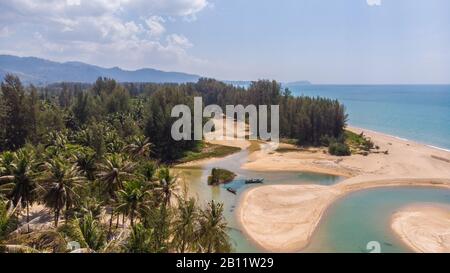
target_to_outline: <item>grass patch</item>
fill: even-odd
[[[275,151],[279,153],[286,153],[291,152],[302,151],[302,149],[295,147],[280,147],[275,150]]]
[[[374,144],[372,140],[368,137],[366,137],[363,133],[359,134],[352,132],[348,130],[344,130],[343,134],[337,138],[326,136],[322,136],[320,143],[320,147],[328,147],[328,153],[332,155],[343,156],[347,156],[351,154],[358,154],[367,155],[371,153],[381,153],[388,154],[388,151],[380,151],[380,148]],[[283,138],[279,140],[282,143],[294,145],[293,147],[285,146],[279,147],[275,152],[283,153],[301,151],[309,151],[307,146],[298,146],[298,140],[294,139],[289,139]],[[312,150],[313,152],[317,152],[316,150]]]
[[[344,132],[345,144],[347,144],[353,153],[370,152],[371,149],[377,148],[374,144],[369,138],[365,137],[363,133],[359,134],[346,130]]]
[[[317,152],[314,150],[303,147],[297,146],[280,146],[282,147],[278,147],[275,151],[279,153],[297,152]]]
[[[237,152],[241,150],[241,148],[228,146],[212,144],[204,142],[201,142],[195,149],[191,151],[185,152],[184,157],[178,160],[178,163],[185,163],[189,162],[208,158],[219,157],[223,157]]]
[[[295,139],[281,138],[280,141],[280,143],[282,143],[294,145],[298,145],[298,141],[299,140]]]
[[[215,168],[213,168],[209,177],[208,175],[208,185],[217,185],[230,182],[236,177],[236,176],[237,175],[232,172],[225,169]]]

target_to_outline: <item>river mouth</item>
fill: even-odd
[[[391,188],[368,189],[348,194],[330,205],[314,233],[308,246],[299,252],[350,252],[361,253],[368,252],[367,243],[374,241],[380,244],[381,252],[411,252],[411,250],[394,235],[390,227],[390,218],[395,211],[408,204],[428,202],[450,204],[450,190],[424,187],[416,188],[395,187]],[[224,158],[211,160],[198,167],[186,167],[174,169],[183,185],[187,186],[189,195],[196,197],[202,206],[211,200],[215,200],[224,203],[224,215],[228,223],[230,236],[235,252],[246,253],[265,252],[243,232],[240,223],[237,218],[236,212],[242,193],[249,189],[261,186],[260,184],[245,184],[245,178],[264,178],[264,185],[298,185],[303,184],[332,185],[343,181],[347,178],[332,175],[297,171],[252,171],[240,168],[249,160],[249,150],[244,150]],[[234,172],[238,175],[233,181],[224,185],[214,186],[207,186],[207,178],[213,167],[223,168]],[[228,186],[235,189],[236,194],[227,191]]]
[[[187,187],[189,196],[196,197],[202,206],[206,205],[208,201],[215,200],[224,203],[224,215],[228,223],[229,229],[229,234],[232,241],[235,252],[243,253],[262,252],[264,251],[243,233],[235,212],[239,203],[240,197],[246,190],[263,185],[315,184],[324,185],[333,185],[346,179],[345,177],[307,172],[293,171],[274,171],[266,172],[246,170],[240,167],[248,160],[249,150],[243,150],[235,154],[219,159],[215,159],[205,163],[197,167],[188,167],[174,168],[175,173],[177,174],[183,186]],[[217,186],[211,186],[207,185],[207,178],[215,167],[223,168],[238,174],[232,182]],[[246,178],[264,178],[264,184],[245,184]],[[236,194],[231,193],[226,189],[229,187],[236,190]]]
[[[333,203],[327,210],[314,233],[308,246],[300,252],[327,252],[340,253],[344,252],[359,253],[365,253],[371,251],[368,247],[368,242],[375,242],[379,243],[381,253],[406,253],[413,252],[391,231],[391,218],[394,213],[403,207],[415,203],[436,203],[450,205],[450,190],[446,189],[419,187],[398,187],[394,188],[384,188],[363,190],[349,194]]]

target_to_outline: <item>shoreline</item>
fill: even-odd
[[[390,226],[391,230],[396,237],[414,252],[421,253],[450,253],[450,206],[437,203],[421,203],[417,204],[411,204],[402,208],[391,216]]]
[[[270,143],[258,142],[260,148],[252,149],[254,143],[247,140],[234,141],[222,140],[216,144],[241,147],[241,152],[248,152],[247,159],[240,167],[245,170],[271,172],[283,171],[323,173],[345,177],[346,179],[334,185],[324,186],[312,184],[308,185],[264,185],[249,189],[241,194],[237,202],[234,214],[238,225],[247,238],[262,251],[275,252],[284,252],[299,251],[307,246],[328,210],[338,200],[346,197],[353,192],[369,190],[377,188],[400,187],[435,187],[450,189],[450,153],[444,149],[382,133],[352,126],[345,128],[356,133],[364,132],[365,136],[370,138],[381,149],[390,151],[387,155],[378,152],[371,153],[367,156],[357,154],[346,157],[338,157],[329,155],[323,148],[317,148],[302,150],[292,149],[293,145],[280,143],[281,147],[287,148],[283,152],[274,150]],[[180,168],[197,168],[236,154],[234,153],[225,157],[209,158],[176,166]]]
[[[328,209],[340,198],[344,197],[353,192],[377,188],[396,187],[436,187],[450,189],[450,163],[446,160],[450,158],[450,153],[439,149],[432,148],[427,145],[411,141],[407,141],[381,133],[360,128],[348,127],[350,131],[362,131],[374,141],[376,145],[381,144],[391,150],[388,155],[370,154],[366,157],[354,155],[341,160],[331,168],[332,170],[340,167],[359,166],[359,170],[354,172],[348,179],[331,186],[307,185],[279,185],[261,186],[244,192],[236,211],[238,220],[243,230],[248,237],[264,250],[278,252],[299,251],[308,245],[311,237]],[[266,169],[275,170],[279,167],[286,171],[286,165],[282,165],[287,162],[287,169],[298,170],[306,169],[302,163],[314,166],[315,161],[307,162],[308,157],[318,157],[322,160],[337,160],[333,156],[318,154],[309,155],[299,151],[278,154],[258,154],[252,162],[244,164],[247,169],[254,170]],[[319,163],[323,172],[328,173],[330,167]],[[297,166],[291,163],[297,161]],[[290,219],[298,219],[296,222]]]
[[[447,187],[440,187],[433,184],[429,185],[409,185],[387,186],[383,186],[371,188],[367,188],[359,190],[349,192],[345,194],[337,196],[329,206],[327,206],[320,216],[318,221],[309,238],[312,238],[317,231],[317,228],[327,216],[327,214],[332,207],[333,204],[343,199],[347,198],[351,195],[355,193],[363,192],[368,191],[379,189],[398,188],[435,188],[446,189],[450,190],[450,185]],[[268,249],[264,247],[261,243],[252,238],[245,228],[241,218],[237,217],[238,221],[237,222],[239,226],[241,231],[246,235],[247,239],[257,246],[260,250],[267,253],[274,252],[273,249]],[[391,226],[392,234],[395,236],[403,243],[412,250],[416,252],[422,252],[415,249],[402,238],[397,234],[394,231]],[[310,245],[311,241],[309,239],[304,246],[291,252],[297,253],[306,248]],[[240,205],[245,196],[243,193],[239,200]],[[447,206],[439,203],[433,204],[438,207]]]
[[[377,158],[383,160],[388,161],[392,154],[392,148],[399,148],[403,150],[396,154],[397,157],[408,155],[408,152],[416,152],[416,150],[421,150],[422,156],[425,154],[434,160],[450,163],[450,152],[444,149],[413,141],[407,141],[400,138],[383,133],[350,126],[345,128],[358,134],[364,132],[365,136],[373,140],[377,146],[381,141],[384,145],[380,145],[380,150],[386,150],[390,153],[385,156],[378,154],[372,153],[367,156],[359,155],[355,155],[341,157],[329,155],[324,148],[320,148],[310,151],[293,151],[278,153],[275,151],[268,152],[263,149],[249,155],[250,161],[243,165],[242,169],[257,171],[303,171],[328,174],[348,177],[352,177],[369,174],[387,174],[378,170],[384,167],[388,167],[392,168],[391,164],[386,164],[377,166]],[[409,176],[409,172],[405,171],[400,175],[395,171],[391,171],[395,178]],[[426,178],[431,176],[423,176],[415,170],[411,169],[412,173],[417,174],[412,176]],[[400,164],[409,159],[397,158],[395,164]],[[288,147],[293,145],[280,143],[280,147],[284,145]],[[357,160],[368,164],[357,164]],[[410,167],[417,164],[409,162]],[[448,171],[446,177],[450,177],[450,171]],[[345,164],[347,160],[351,164]],[[409,149],[411,151],[404,151]]]
[[[295,216],[301,216],[301,222],[306,223],[308,226],[304,228],[294,237],[275,245],[267,244],[266,240],[259,240],[253,231],[248,230],[249,221],[244,219],[246,216],[242,211],[250,208],[243,208],[252,192],[267,186],[268,191],[275,193],[283,187],[288,185],[278,185],[263,186],[251,189],[243,193],[236,211],[239,224],[248,238],[265,251],[270,252],[298,252],[305,248],[309,245],[311,239],[322,221],[333,204],[350,195],[357,192],[386,188],[438,188],[450,190],[450,179],[444,181],[430,180],[418,180],[411,183],[411,178],[403,179],[394,180],[378,181],[374,180],[372,185],[361,184],[362,187],[354,187],[340,192],[336,192],[329,186],[309,185],[302,185],[301,192],[318,190],[316,189],[330,187],[331,188],[325,189],[333,193],[327,192],[328,196],[323,196],[321,200],[316,204],[308,206],[307,204],[302,205],[300,209],[314,211],[316,213],[305,218],[301,213]],[[295,194],[299,193],[295,185],[289,185],[293,187],[288,190]],[[263,225],[266,228],[271,225],[267,223]],[[271,237],[278,236],[275,234],[270,234]],[[261,215],[257,215],[258,218],[264,217]],[[266,197],[264,202],[269,202]],[[273,207],[273,203],[267,205]]]
[[[372,133],[383,135],[385,136],[394,138],[402,141],[414,143],[419,145],[423,145],[434,149],[450,153],[450,148],[445,148],[437,146],[436,145],[427,143],[416,140],[406,138],[378,131],[361,127],[357,126],[349,125],[345,128],[349,129],[353,129]]]
[[[238,140],[207,140],[208,143],[225,146],[240,148],[241,150],[224,156],[214,157],[209,157],[176,164],[173,166],[176,168],[196,168],[236,154],[245,150],[249,150],[251,148],[253,141],[245,139],[240,139]],[[361,132],[379,135],[388,138],[392,138],[396,140],[415,145],[422,146],[435,150],[437,152],[442,152],[447,153],[449,157],[448,159],[437,156],[433,158],[450,162],[450,149],[448,149],[417,141],[373,130],[355,126],[348,125],[345,129],[355,132]],[[288,167],[280,168],[280,166],[276,166],[271,168],[270,167],[263,170],[268,172],[287,171],[291,171],[295,172],[300,171],[341,176],[349,178],[356,175],[348,173],[352,170],[332,170],[318,167],[314,168],[308,168],[304,166],[292,168]],[[251,158],[254,153],[263,150],[260,145],[259,149],[254,149],[249,151],[249,158]],[[241,168],[250,170],[259,171],[258,168],[249,167],[244,164]],[[293,146],[289,144],[280,143],[280,146],[286,145],[287,146]],[[334,157],[338,159],[346,157]],[[216,132],[220,134],[222,132]]]

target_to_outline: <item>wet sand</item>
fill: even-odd
[[[427,253],[450,253],[450,207],[437,204],[413,204],[401,209],[392,216],[391,223],[391,228],[399,237],[403,242],[416,252]]]
[[[267,151],[263,149],[251,155],[251,161],[246,163],[243,167],[250,170],[278,170],[309,171],[345,175],[350,178],[331,186],[307,185],[273,185],[254,188],[244,193],[238,209],[238,217],[246,234],[265,250],[279,252],[289,252],[301,250],[307,245],[322,216],[326,210],[333,202],[351,192],[380,187],[391,187],[416,186],[450,188],[450,164],[446,160],[450,160],[450,153],[411,141],[405,140],[375,132],[365,130],[365,135],[369,137],[379,146],[381,151],[388,150],[388,154],[382,153],[344,157],[331,156],[322,152],[298,151],[280,153],[275,151]],[[354,132],[359,133],[364,130],[356,128],[349,128]]]

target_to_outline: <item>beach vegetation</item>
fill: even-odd
[[[228,229],[225,219],[223,215],[223,204],[213,201],[209,202],[206,208],[200,212],[198,238],[199,242],[200,252],[212,253],[221,252],[230,252],[232,248],[227,231]]]
[[[357,150],[359,150],[368,152],[371,150],[376,148],[372,140],[364,135],[363,131],[359,134],[357,134],[351,131],[345,129],[344,134],[345,141],[352,149]]]
[[[347,156],[351,155],[350,148],[344,143],[336,142],[332,142],[328,147],[328,151],[331,155],[342,156]]]
[[[183,157],[176,161],[179,163],[184,163],[199,160],[210,158],[215,158],[224,157],[228,155],[233,154],[241,150],[240,148],[236,147],[221,145],[212,144],[204,142],[200,142],[197,147],[192,150],[185,152]]]
[[[9,234],[17,228],[18,224],[18,220],[17,216],[14,212],[14,209],[12,209],[8,208],[7,203],[3,200],[0,199],[0,246],[7,237],[8,235]]]
[[[170,113],[173,105],[182,104],[192,107],[194,96],[201,96],[206,104],[229,105],[280,105],[280,135],[298,145],[319,145],[323,135],[337,138],[342,134],[346,119],[345,109],[338,101],[321,98],[294,97],[277,82],[263,80],[252,83],[248,88],[235,87],[212,79],[201,79],[193,84],[119,83],[112,79],[100,78],[93,84],[61,83],[38,87],[22,85],[18,77],[8,74],[1,83],[0,102],[0,242],[2,251],[43,252],[68,252],[67,243],[76,240],[87,252],[227,252],[232,250],[222,204],[212,201],[204,208],[194,200],[180,194],[178,178],[170,169],[172,164],[205,158],[223,156],[239,151],[239,148],[208,144],[201,141],[188,140],[176,141],[171,138],[171,127],[174,120]],[[210,180],[213,184],[230,182],[236,175],[226,170],[215,169]],[[36,205],[42,205],[42,209],[34,210]],[[255,141],[252,146],[259,147]]]
[[[212,175],[208,176],[208,185],[217,185],[230,182],[236,177],[236,174],[228,170],[219,168],[214,168],[211,170],[211,174]]]

